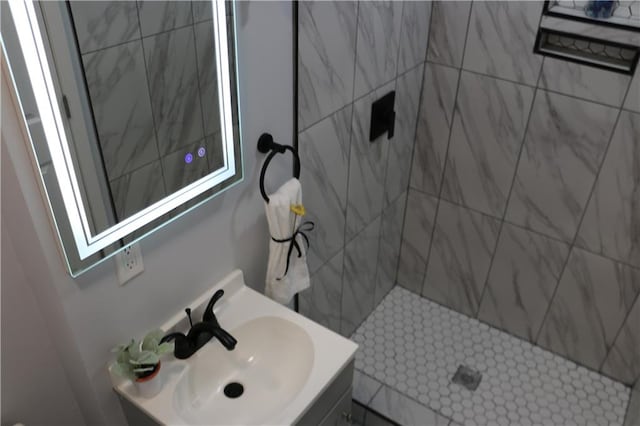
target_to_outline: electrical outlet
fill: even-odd
[[[144,271],[144,267],[141,252],[140,245],[136,243],[126,247],[115,256],[117,273],[120,285],[123,285],[130,280]]]

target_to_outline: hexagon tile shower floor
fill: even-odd
[[[401,424],[424,425],[429,424],[492,425],[622,425],[629,398],[629,390],[626,386],[536,346],[423,298],[400,287],[395,287],[351,337],[360,345],[355,364],[354,397],[360,403]],[[452,379],[461,366],[474,378],[473,371],[482,374],[476,391],[469,390],[462,384],[454,383]]]

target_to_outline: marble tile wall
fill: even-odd
[[[128,2],[72,1],[70,5],[99,141],[118,217],[122,219],[144,208],[180,187],[196,180],[219,166],[221,145],[216,83],[211,8],[206,2],[146,1]],[[198,156],[198,148],[205,148],[205,157]],[[193,157],[193,162],[184,161],[189,152]]]
[[[397,277],[398,284],[414,292],[536,344],[625,383],[632,384],[640,378],[640,235],[640,71],[633,77],[535,55],[533,47],[543,2],[464,1],[460,2],[434,2],[417,125]]]
[[[355,2],[329,1],[325,2],[300,2],[299,9],[298,101],[299,149],[302,165],[301,178],[308,215],[316,224],[308,256],[312,287],[300,295],[301,313],[336,331],[349,336],[390,290],[395,285],[412,159],[431,18],[431,2]],[[385,134],[374,141],[369,141],[370,118],[372,102],[395,89],[395,135],[389,140]]]
[[[640,381],[638,381],[632,391],[631,398],[625,418],[624,426],[632,426],[640,424]]]

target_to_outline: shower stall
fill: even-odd
[[[300,2],[298,6],[298,135],[306,209],[317,227],[308,256],[313,287],[300,295],[301,313],[357,342],[353,421],[360,424],[450,425],[640,425],[640,191],[640,73],[636,68],[640,47],[640,1],[611,2],[611,17],[588,17],[590,2],[566,1]],[[372,103],[394,92],[392,129],[376,139],[370,133],[381,121],[372,117]]]

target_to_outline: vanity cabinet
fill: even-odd
[[[300,426],[347,426],[351,424],[352,395],[352,387],[354,368],[353,360],[346,366],[328,386],[322,394],[318,397],[310,408],[305,412],[300,420],[296,424]],[[119,395],[121,405],[130,426],[157,426],[159,424],[149,416],[125,398]]]
[[[305,413],[297,424],[301,426],[313,425],[330,426],[341,426],[350,424],[351,412],[352,387],[354,370],[354,363],[352,360],[336,377],[328,386],[322,394],[318,396],[314,403]]]

